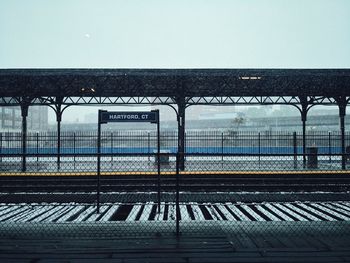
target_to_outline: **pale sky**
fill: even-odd
[[[49,0],[0,0],[0,68],[350,68],[350,0],[196,0]],[[64,121],[76,121],[77,112],[96,113],[98,107],[73,107],[64,114]],[[50,120],[54,121],[53,115],[50,110]],[[85,121],[83,116],[80,121]]]
[[[77,68],[86,67],[121,68],[271,68],[335,68],[350,67],[350,0],[211,0],[98,0],[94,1],[84,0],[0,0],[0,68],[36,67],[51,68]]]

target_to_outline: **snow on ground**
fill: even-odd
[[[310,202],[266,203],[257,204],[233,203],[207,203],[203,204],[197,203],[181,203],[180,206],[181,221],[204,221],[208,220],[221,221],[237,221],[258,222],[271,221],[275,222],[279,221],[350,221],[350,202]],[[80,222],[105,222],[116,221],[122,210],[121,206],[129,206],[128,214],[124,215],[125,221],[132,222],[137,220],[145,222],[150,220],[159,221],[172,221],[176,219],[176,207],[175,203],[161,203],[161,209],[158,211],[157,203],[151,202],[146,203],[127,204],[115,203],[105,203],[101,205],[99,214],[98,215],[96,205],[86,204],[74,204],[70,203],[64,204],[0,204],[0,221],[13,223],[20,222],[43,222],[47,223]]]

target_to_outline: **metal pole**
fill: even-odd
[[[158,213],[162,212],[161,211],[161,185],[160,168],[160,125],[159,114],[159,110],[156,110],[157,120],[157,164],[158,186]]]
[[[148,157],[148,161],[150,161],[150,132],[148,132],[148,155],[149,153]]]
[[[337,98],[337,102],[339,110],[340,125],[341,139],[341,159],[342,157],[341,163],[342,169],[345,170],[346,168],[346,158],[345,139],[345,124],[346,106],[348,102],[348,101],[345,96],[340,96]]]
[[[22,120],[22,172],[25,172],[26,170],[26,156],[27,142],[26,144],[27,138],[27,122],[26,117],[23,117]]]
[[[180,165],[179,163],[180,169],[181,171],[185,170],[185,162],[184,158],[185,146],[185,110],[186,106],[184,98],[179,98],[178,105],[178,151],[180,154]]]
[[[328,135],[328,145],[329,159],[329,163],[331,163],[331,133],[329,130]]]
[[[74,164],[75,166],[75,161],[76,147],[76,134],[74,131],[73,136],[73,151],[74,157],[73,158]]]
[[[1,132],[0,134],[0,154],[2,154],[2,143],[3,137]],[[0,157],[0,162],[2,162],[2,155]]]
[[[37,160],[37,166],[38,168],[38,164],[39,158],[38,156],[39,152],[39,134],[37,131],[36,136],[36,146]]]
[[[113,133],[112,131],[110,137],[111,135],[111,165],[113,168]]]
[[[293,145],[294,161],[294,169],[298,168],[297,167],[297,133],[295,132],[293,132]]]
[[[179,224],[180,218],[180,214],[179,197],[179,167],[180,157],[181,153],[178,152],[176,156],[176,192],[176,236],[179,237],[180,233],[180,228]]]
[[[302,96],[300,97],[301,109],[300,109],[302,124],[302,138],[303,156],[303,168],[307,167],[306,166],[306,125],[308,109],[309,103],[307,99],[307,96]]]
[[[22,123],[22,172],[26,172],[26,160],[27,142],[27,121],[28,111],[29,105],[25,104],[23,104],[21,105]]]
[[[342,169],[344,170],[346,169],[346,165],[345,150],[345,118],[345,114],[340,116],[340,121],[341,137],[341,144],[342,160]]]
[[[62,115],[64,108],[62,111],[62,105],[63,97],[59,96],[55,98],[57,99],[56,100],[55,109],[57,125],[57,169],[60,170],[61,154],[61,125]]]
[[[224,155],[223,157],[224,151],[224,136],[222,131],[221,133],[221,149],[222,157],[222,161],[223,163]]]
[[[305,169],[306,165],[306,121],[304,120],[302,120],[302,136],[303,152],[303,166]]]
[[[258,147],[259,161],[259,165],[260,167],[261,159],[261,135],[259,131],[258,136]]]
[[[98,113],[98,129],[97,148],[97,212],[99,215],[100,211],[100,163],[101,145],[101,110],[99,110]]]
[[[60,169],[60,161],[61,145],[61,112],[56,112],[57,116],[57,167],[59,171]]]

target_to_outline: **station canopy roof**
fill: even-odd
[[[28,96],[32,97],[53,96],[60,96],[64,97],[75,96],[129,97],[138,96],[146,97],[163,96],[170,97],[183,96],[187,97],[208,96],[323,96],[331,97],[341,96],[350,96],[350,69],[0,69],[0,97]]]

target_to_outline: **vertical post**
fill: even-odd
[[[329,159],[329,163],[331,163],[331,133],[329,130],[328,135],[328,147]]]
[[[302,120],[302,136],[303,152],[303,166],[305,169],[306,165],[306,120]]]
[[[61,121],[62,113],[60,107],[61,106],[59,106],[56,111],[57,129],[57,169],[60,170],[60,162],[61,144]]]
[[[111,145],[111,164],[113,167],[113,151],[114,153],[113,148],[113,133],[112,131],[110,135]]]
[[[176,192],[176,236],[179,237],[180,233],[180,228],[179,224],[180,220],[180,214],[179,197],[179,172],[180,168],[179,166],[181,158],[180,157],[181,153],[178,152],[176,155],[176,188],[175,186]]]
[[[100,211],[100,167],[101,141],[101,115],[102,111],[100,109],[98,112],[98,128],[97,147],[97,212],[99,215]]]
[[[148,161],[150,161],[150,152],[151,154],[150,147],[150,132],[148,132]]]
[[[75,166],[75,161],[76,147],[76,134],[74,131],[73,136],[73,155],[74,153],[73,158],[74,164]]]
[[[302,124],[302,138],[303,156],[303,166],[305,169],[306,165],[306,125],[308,109],[308,103],[307,98],[306,96],[302,96],[300,97],[301,109],[300,109]]]
[[[61,158],[61,125],[62,115],[64,108],[62,111],[62,105],[63,97],[59,96],[56,97],[55,109],[57,125],[57,169],[60,170]]]
[[[159,110],[155,110],[157,122],[157,185],[158,191],[157,195],[158,203],[158,213],[162,212],[161,211],[161,190],[160,165],[161,164],[160,159],[160,123],[159,114]]]
[[[259,165],[260,167],[261,159],[261,134],[259,131],[258,136],[258,147],[259,161]]]
[[[3,137],[1,131],[0,133],[0,156],[1,154],[0,158],[0,162],[2,162],[2,154],[1,156],[2,152],[2,142],[3,138],[2,140]]]
[[[185,146],[185,110],[186,106],[185,99],[184,97],[181,97],[177,99],[178,111],[177,117],[178,125],[178,151],[180,154],[179,165],[179,169],[184,172],[185,166],[184,160]]]
[[[297,167],[297,134],[294,130],[293,135],[293,146],[294,162],[294,169],[298,168]]]
[[[187,134],[184,129],[184,155],[186,153],[187,141]]]
[[[36,136],[36,148],[37,160],[37,164],[38,166],[39,156],[38,158],[39,152],[39,134],[37,131]]]
[[[337,102],[338,102],[339,112],[340,122],[341,140],[341,146],[342,160],[341,165],[343,170],[347,169],[346,168],[346,162],[345,139],[345,124],[346,106],[346,102],[347,104],[345,97],[341,97]]]
[[[27,119],[29,106],[30,105],[25,102],[22,102],[21,106],[22,124],[22,172],[26,172],[26,161],[27,143]]]
[[[224,156],[224,135],[222,131],[221,134],[221,146],[222,160],[223,162]]]

